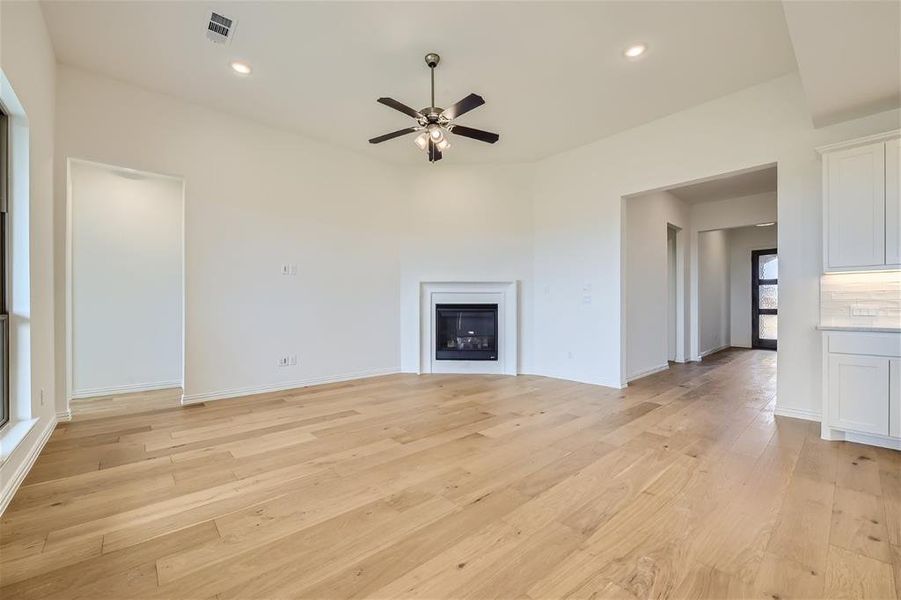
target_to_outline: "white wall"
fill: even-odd
[[[628,378],[632,379],[666,367],[668,356],[668,302],[663,300],[669,296],[668,283],[669,278],[667,241],[669,224],[688,232],[690,220],[689,206],[677,197],[664,190],[632,197],[625,201],[627,230],[626,237],[626,268],[627,370]],[[681,256],[683,264],[683,274],[685,256]]]
[[[132,173],[101,165],[74,161],[70,165],[70,209],[72,217],[72,325],[73,397],[86,397],[140,390],[180,387],[182,376],[183,272],[183,185],[181,179]]]
[[[19,347],[30,361],[29,398],[20,399],[30,405],[32,418],[36,420],[27,435],[0,465],[0,513],[8,500],[12,490],[23,476],[44,440],[55,425],[53,327],[53,188],[55,77],[55,57],[38,3],[2,2],[0,6],[0,66],[27,114],[30,158],[30,173],[24,183],[28,191],[29,214],[25,216],[29,226],[30,285],[28,312],[15,316],[22,328],[27,329],[30,347]]]
[[[188,193],[188,386],[202,395],[228,386],[226,392],[274,381],[289,385],[295,378],[271,367],[272,345],[284,346],[313,331],[321,338],[343,302],[357,310],[363,305],[342,292],[369,284],[377,315],[391,309],[395,317],[346,322],[331,333],[344,342],[361,329],[366,340],[382,340],[347,357],[336,350],[342,345],[329,340],[300,378],[361,368],[357,373],[401,366],[399,337],[381,326],[390,320],[408,341],[411,282],[435,278],[524,279],[523,353],[521,370],[618,387],[626,379],[624,278],[623,197],[776,162],[779,168],[779,220],[783,228],[781,297],[784,322],[780,332],[779,402],[794,410],[815,412],[819,405],[819,337],[815,331],[820,265],[820,167],[814,146],[898,127],[898,110],[818,130],[812,128],[797,75],[788,75],[529,165],[462,168],[467,198],[503,198],[487,208],[502,234],[496,246],[473,234],[484,254],[503,249],[484,267],[472,251],[462,260],[445,251],[417,256],[430,232],[405,245],[398,223],[436,223],[431,195],[443,189],[435,182],[451,173],[389,167],[349,153],[67,68],[60,68],[59,156],[75,156],[186,176]],[[292,302],[275,293],[275,315],[233,323],[238,308],[271,308],[273,296],[257,297],[249,291],[279,285],[261,265],[278,264],[299,245],[305,260],[316,250],[327,259],[300,265],[315,283],[292,296],[320,309],[318,321],[289,315]],[[244,286],[238,298],[221,301],[218,297],[229,287],[216,280],[235,269]],[[255,247],[252,258],[233,250],[246,244]],[[247,198],[257,203],[266,210],[248,210]],[[248,341],[248,345],[232,344],[228,334]],[[475,230],[486,234],[494,228],[480,224]],[[146,140],[139,148],[129,143],[130,138]],[[515,210],[528,211],[531,194],[531,220]],[[93,137],[100,126],[111,135]],[[532,250],[532,265],[520,257]],[[310,226],[319,220],[332,231]],[[403,368],[411,366],[405,350]]]
[[[778,225],[766,227],[742,227],[729,230],[730,274],[730,322],[731,346],[750,348],[752,343],[751,300],[751,255],[754,250],[778,248]]]
[[[536,169],[534,273],[536,290],[550,287],[552,294],[535,294],[533,343],[536,363],[544,374],[620,386],[626,377],[621,348],[625,342],[619,316],[623,308],[622,197],[734,171],[778,163],[778,219],[781,231],[780,330],[780,359],[778,363],[778,406],[801,414],[818,415],[820,404],[820,337],[815,328],[818,316],[818,281],[821,270],[821,226],[820,165],[815,146],[899,127],[899,114],[897,110],[821,129],[813,129],[798,76],[792,74],[675,114],[539,162]],[[603,282],[589,307],[578,306],[579,291],[584,281]],[[573,359],[566,358],[567,348],[572,351]]]
[[[728,346],[730,341],[730,291],[728,234],[726,230],[700,231],[698,244],[699,314],[699,333],[700,355],[704,356]]]
[[[532,184],[531,167],[524,165],[469,166],[431,165],[423,161],[422,167],[413,167],[400,183],[399,188],[406,199],[402,217],[403,242],[400,259],[401,264],[400,297],[402,367],[405,372],[417,372],[419,365],[418,347],[419,325],[418,317],[419,283],[426,281],[520,281],[519,314],[519,372],[531,372],[534,368],[531,351],[532,252],[533,227],[531,205]]]
[[[296,386],[320,381],[398,371],[399,367],[399,199],[396,169],[354,153],[62,65],[58,76],[56,195],[57,282],[63,281],[65,159],[72,157],[185,178],[186,304],[185,394],[188,401]],[[299,365],[279,368],[277,357],[294,353]],[[297,276],[282,276],[281,264],[297,264]],[[62,294],[57,294],[57,322],[65,320]],[[65,348],[57,331],[57,354]],[[65,373],[57,369],[58,381]]]

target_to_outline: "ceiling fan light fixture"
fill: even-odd
[[[442,151],[452,147],[447,139],[451,133],[483,142],[492,144],[498,142],[499,134],[460,125],[454,122],[456,118],[484,104],[484,100],[480,95],[473,93],[446,108],[437,108],[435,100],[435,69],[441,58],[435,53],[430,53],[425,57],[426,63],[430,70],[431,84],[431,105],[418,111],[390,97],[379,97],[377,102],[413,118],[417,125],[402,129],[369,139],[369,144],[378,144],[405,135],[417,133],[413,141],[419,149],[427,152],[429,162],[434,163],[442,159]]]

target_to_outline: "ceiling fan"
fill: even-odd
[[[416,120],[417,125],[396,131],[370,139],[369,143],[376,144],[411,133],[420,133],[413,141],[420,149],[427,152],[429,162],[434,163],[442,158],[442,152],[449,148],[448,134],[458,135],[493,144],[499,140],[499,134],[455,124],[454,119],[484,104],[484,99],[479,95],[472,93],[446,109],[435,107],[435,82],[434,73],[441,57],[435,53],[429,53],[424,58],[431,71],[431,105],[417,111],[389,97],[380,97],[378,102],[404,113]]]

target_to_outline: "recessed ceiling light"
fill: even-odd
[[[245,62],[241,61],[233,61],[231,64],[231,68],[237,73],[243,75],[247,75],[251,74],[252,70],[249,64]]]
[[[646,44],[636,44],[629,47],[624,51],[624,55],[628,58],[638,58],[646,52],[647,48]]]
[[[767,227],[775,225],[775,222],[770,222],[766,223],[756,224],[757,227]]]

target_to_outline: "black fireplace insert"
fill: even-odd
[[[435,359],[440,360],[497,361],[498,304],[436,304],[436,350]]]

